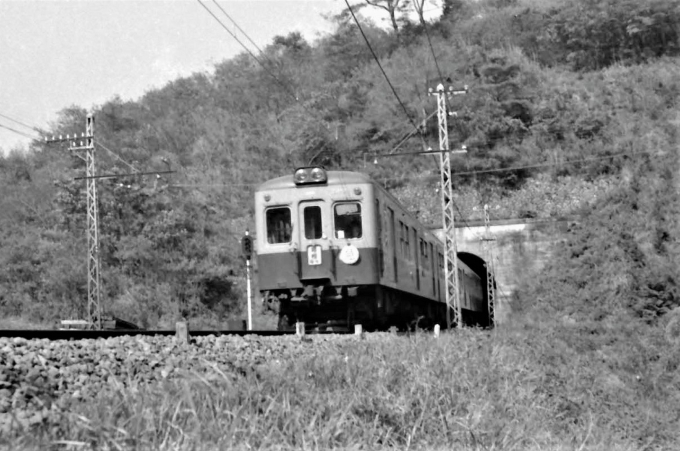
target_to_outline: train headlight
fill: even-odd
[[[311,180],[315,182],[322,182],[326,180],[326,174],[324,170],[320,168],[313,168],[311,171],[310,176],[311,174]]]
[[[296,170],[295,174],[294,175],[294,180],[295,184],[304,184],[308,182],[309,176],[310,175],[308,171],[303,168]]]
[[[304,167],[296,170],[294,174],[294,182],[296,185],[315,184],[327,183],[327,173],[323,168],[319,167]]]
[[[349,244],[342,249],[339,254],[339,259],[344,263],[350,265],[357,263],[359,259],[360,254],[358,249],[353,245]]]

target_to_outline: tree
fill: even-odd
[[[367,4],[384,10],[388,13],[389,19],[394,32],[397,37],[399,37],[399,21],[404,19],[400,15],[404,13],[408,7],[410,0],[365,0]]]

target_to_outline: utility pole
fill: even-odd
[[[495,289],[494,280],[495,280],[492,257],[490,247],[490,242],[495,240],[490,233],[488,205],[484,204],[484,213],[485,233],[484,238],[482,238],[486,266],[487,292],[487,301],[488,309],[489,327],[494,326],[495,320]]]
[[[100,264],[98,222],[98,213],[96,183],[96,172],[94,154],[94,118],[93,114],[88,114],[86,120],[86,130],[84,134],[56,138],[46,139],[45,143],[70,142],[69,150],[74,152],[83,151],[86,164],[87,208],[88,276],[88,315],[87,320],[89,329],[102,329],[102,315],[100,285]]]
[[[455,237],[453,192],[451,176],[451,163],[447,123],[447,113],[446,101],[449,96],[467,93],[467,87],[463,90],[455,90],[450,86],[447,91],[441,82],[436,88],[435,92],[429,87],[429,94],[437,97],[438,110],[440,161],[441,198],[443,218],[443,227],[445,234],[445,256],[444,261],[446,288],[447,318],[447,325],[449,329],[453,325],[458,328],[462,327],[460,297],[458,286],[457,246]],[[466,153],[464,149],[453,151],[455,153]]]

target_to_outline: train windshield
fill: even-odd
[[[334,213],[335,235],[336,238],[356,239],[357,238],[362,238],[361,204],[355,202],[351,203],[344,203],[335,205]]]
[[[267,241],[272,244],[287,243],[291,241],[291,233],[292,229],[291,220],[291,213],[289,207],[279,207],[266,210]]]
[[[309,206],[304,208],[304,230],[306,239],[318,239],[322,237],[322,221],[321,208],[318,206]]]

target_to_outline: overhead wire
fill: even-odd
[[[263,64],[251,50],[233,33],[229,29],[208,7],[204,4],[202,0],[197,0],[200,5],[221,25],[223,29],[229,33],[253,58],[259,64],[266,70],[265,66]]]
[[[4,114],[0,113],[0,117],[2,117],[15,123],[21,125],[34,131],[38,133],[44,133],[44,131],[35,126],[29,125],[23,122],[8,116]]]
[[[414,129],[410,132],[403,138],[401,140],[395,147],[391,149],[389,153],[393,154],[411,137],[416,133],[420,133],[420,129]],[[437,114],[437,111],[435,111],[432,113],[424,119],[423,118],[423,122],[427,122],[427,120],[431,119],[433,116]]]
[[[424,19],[424,12],[419,12],[421,17],[423,29],[425,33],[430,51],[432,55],[439,78],[440,82],[444,82],[444,78],[435,53],[430,36],[427,25]],[[460,209],[453,198],[450,198],[449,200],[457,211],[459,215],[460,219],[465,225],[468,229],[472,230],[469,225],[466,219],[463,215]]]
[[[417,126],[411,116],[406,107],[399,96],[381,64],[366,35],[364,32],[362,27],[350,5],[348,0],[344,1],[355,22],[373,58],[378,66],[396,99],[413,127],[419,134],[424,146],[426,146],[425,141]]]
[[[264,70],[283,90],[297,102],[307,111],[311,114],[312,113],[305,104],[301,102],[297,95],[270,70],[232,31],[204,4],[202,0],[196,0],[220,25],[220,26],[236,40]],[[218,6],[224,13],[245,36],[250,42],[254,42],[250,38],[222,8]],[[274,63],[255,45],[265,59],[273,65]]]
[[[248,40],[267,60],[271,62],[267,56],[265,55],[263,51],[248,35],[236,22],[219,4],[216,0],[212,0],[213,2],[222,12],[234,25]]]
[[[292,90],[281,81],[255,56],[253,52],[249,49],[233,34],[212,11],[203,4],[201,0],[197,0],[210,15],[239,43],[277,83],[287,93],[312,117],[316,117],[318,116],[305,105]],[[246,37],[258,50],[263,57],[273,66],[276,64],[261,50],[248,35],[222,7],[214,0],[213,1],[224,14]],[[323,152],[322,148],[310,161],[310,165],[315,158]],[[322,121],[323,125],[328,129],[328,124]],[[343,189],[347,189],[343,184]]]
[[[571,160],[567,162],[557,163],[550,163],[538,165],[530,165],[502,168],[491,170],[456,172],[452,173],[452,176],[459,175],[466,175],[478,173],[509,171],[526,168],[555,166],[569,163],[574,164],[591,161],[612,158],[629,155],[639,155],[647,152],[645,151],[637,152],[624,152],[601,157],[596,157],[587,159]],[[241,187],[256,186],[262,183],[260,181],[255,183],[242,183],[238,184],[234,183],[214,184],[174,184],[169,186],[184,187],[196,187],[201,186],[224,187]],[[427,176],[383,178],[374,180],[380,183],[387,181],[399,181],[426,180],[439,181],[439,176],[428,175]]]
[[[483,170],[452,172],[450,176],[471,175],[511,171],[525,169],[575,164],[587,162],[596,161],[630,155],[638,155],[646,153],[648,151],[639,151],[635,152],[622,152],[605,156],[563,161],[564,162],[526,165]],[[404,177],[396,177],[379,179],[380,182],[399,181],[426,180],[439,180],[439,176],[428,175],[426,176]]]
[[[140,172],[140,171],[121,157],[98,140],[95,140],[94,142],[112,155],[118,160],[126,165],[131,169],[136,172]]]
[[[1,124],[0,123],[0,128],[3,128],[15,133],[34,140],[38,140],[41,138],[36,137],[15,129],[11,127]]]

